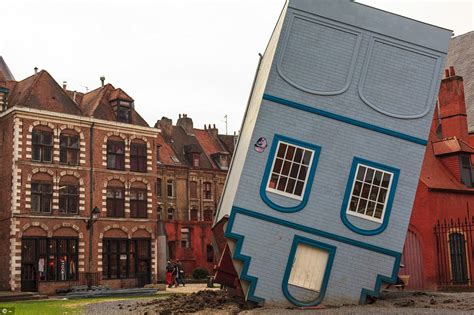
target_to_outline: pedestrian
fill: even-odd
[[[174,281],[173,280],[173,273],[174,267],[171,261],[172,260],[168,260],[166,267],[166,282],[169,288],[171,288]]]
[[[174,261],[173,264],[173,285],[176,287],[180,286],[179,285],[179,269],[177,261]]]
[[[177,260],[178,274],[178,285],[181,284],[182,284],[184,288],[185,284],[184,275],[185,275],[184,270],[182,264],[179,260]]]

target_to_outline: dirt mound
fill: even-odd
[[[204,290],[187,295],[173,295],[166,299],[160,299],[137,303],[132,310],[145,314],[157,314],[164,315],[185,314],[208,310],[225,310],[227,313],[236,314],[242,310],[248,310],[257,306],[239,297],[231,297],[225,290]]]

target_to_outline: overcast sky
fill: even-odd
[[[285,0],[136,0],[132,1],[106,0],[3,0],[0,15],[1,26],[0,51],[17,80],[30,76],[35,66],[49,71],[59,84],[67,80],[69,89],[85,92],[99,87],[101,74],[106,76],[106,82],[122,88],[135,99],[135,106],[150,125],[163,116],[171,117],[175,123],[179,113],[187,113],[194,121],[195,127],[203,128],[204,123],[216,124],[221,132],[225,133],[224,115],[228,115],[229,134],[239,129],[258,60],[258,53],[263,52]],[[474,0],[360,0],[360,2],[453,30],[458,35],[474,30]]]

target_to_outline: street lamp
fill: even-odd
[[[91,213],[91,214],[90,218],[86,220],[87,228],[87,230],[90,230],[92,227],[93,223],[95,223],[98,219],[100,215],[100,210],[97,206],[95,207],[94,207]]]

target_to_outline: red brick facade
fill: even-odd
[[[471,231],[474,209],[474,193],[472,175],[472,163],[469,159],[473,154],[474,150],[468,143],[474,144],[474,138],[468,134],[464,96],[463,80],[452,69],[446,72],[446,78],[442,80],[439,96],[439,105],[434,117],[429,140],[421,173],[404,252],[402,260],[406,267],[401,269],[401,273],[410,275],[409,286],[418,289],[422,288],[432,290],[450,287],[469,287],[473,285],[471,276],[474,271],[472,262],[473,248]],[[461,156],[465,156],[468,162],[465,168],[467,178],[462,176]]]
[[[209,146],[210,141],[221,148],[217,156],[231,156],[223,138],[219,139],[216,129],[202,131],[199,140],[195,135],[193,154],[202,160],[194,165],[177,151],[176,144],[189,148],[185,138],[171,141],[172,134],[164,135],[159,128],[151,128],[136,112],[131,98],[123,91],[108,84],[86,94],[78,93],[61,88],[47,72],[43,71],[21,81],[15,81],[10,77],[0,77],[0,182],[4,187],[0,192],[0,245],[5,251],[0,257],[0,290],[35,290],[48,294],[75,285],[89,283],[108,285],[114,288],[137,286],[163,279],[165,264],[169,254],[183,261],[187,274],[197,267],[212,268],[214,258],[210,247],[211,223],[226,176],[226,168],[221,168],[207,157],[218,149]],[[91,220],[91,212],[96,207],[100,212],[98,220]],[[189,230],[189,242],[182,242],[183,228]],[[170,121],[170,130],[183,128],[172,125]],[[165,238],[159,227],[164,224]],[[168,217],[168,209],[173,209],[172,216]],[[75,142],[69,149],[68,141]],[[167,187],[168,180],[173,188]]]

